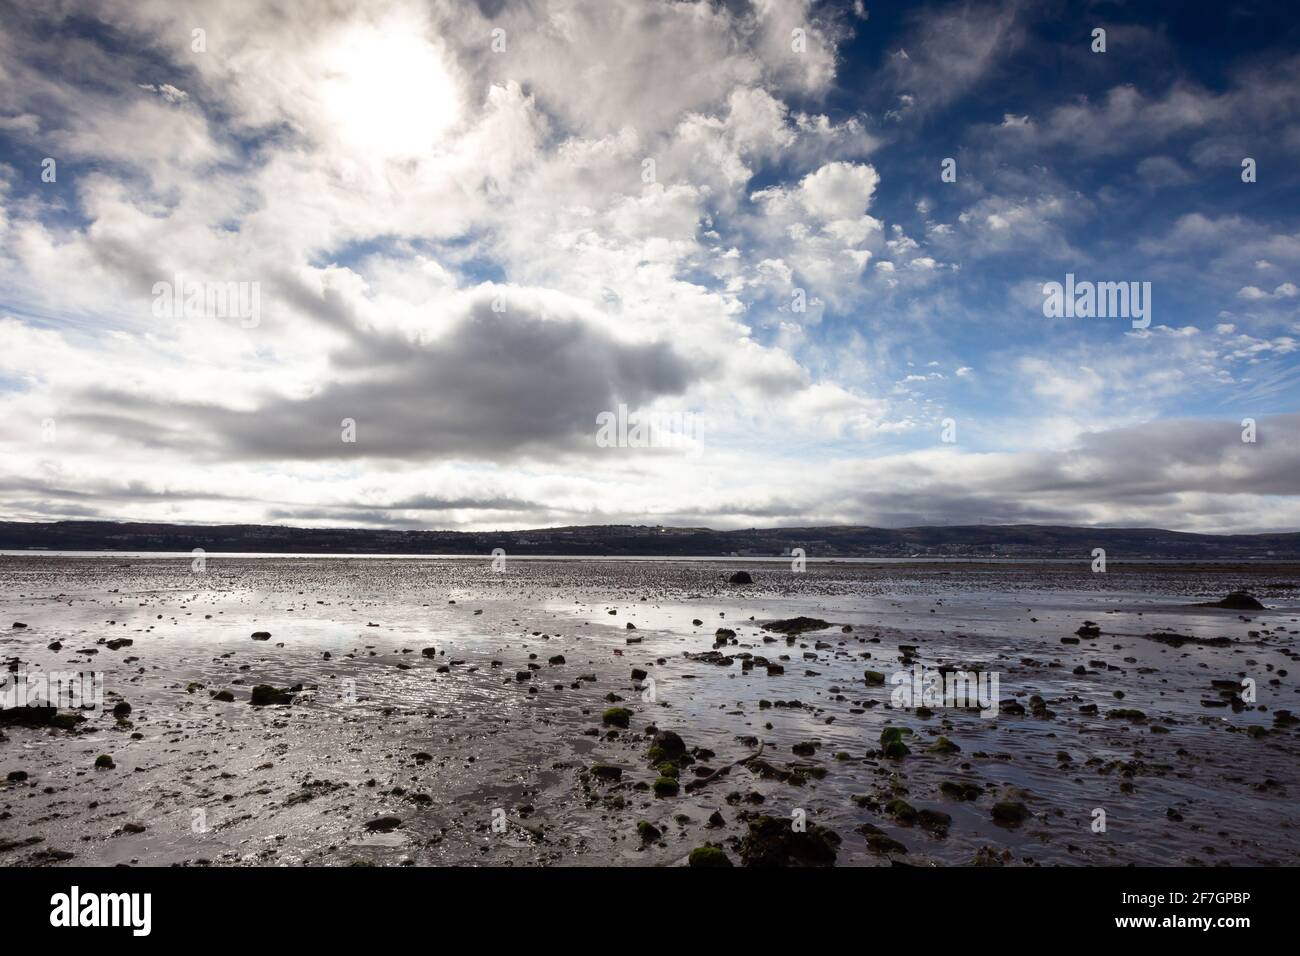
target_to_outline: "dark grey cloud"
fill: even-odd
[[[332,322],[351,330],[350,343],[332,354],[332,377],[308,398],[291,399],[267,390],[255,409],[244,412],[198,401],[163,405],[146,397],[100,388],[81,395],[76,407],[96,410],[68,415],[70,424],[215,459],[300,460],[387,458],[417,461],[457,458],[492,460],[561,455],[594,448],[598,414],[624,404],[636,409],[663,397],[680,396],[703,371],[667,343],[635,344],[621,341],[578,314],[554,315],[511,303],[505,312],[493,312],[490,299],[482,298],[444,336],[424,344],[396,334],[361,333],[338,303],[328,307]],[[342,442],[344,420],[356,423],[356,443]]]

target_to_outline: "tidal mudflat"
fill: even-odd
[[[1300,745],[1296,669],[1300,568],[1293,565],[1113,565],[1105,575],[1063,564],[811,563],[799,574],[787,564],[701,561],[509,560],[500,571],[489,561],[209,556],[202,574],[185,557],[0,555],[0,650],[10,679],[62,670],[103,674],[103,707],[45,724],[9,712],[0,726],[0,865],[680,865],[711,862],[834,865],[1281,864],[1300,859]],[[968,707],[895,708],[893,676],[917,668],[998,675],[996,716]],[[1244,587],[1266,610],[1202,606]],[[754,576],[747,586],[727,582],[741,568]]]

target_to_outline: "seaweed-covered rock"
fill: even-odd
[[[647,821],[641,820],[636,825],[638,834],[643,843],[651,843],[659,840],[662,836],[660,829]]]
[[[742,570],[732,574],[728,580],[732,585],[745,585],[753,583],[751,575],[747,572]]]
[[[663,797],[675,796],[679,790],[679,781],[673,777],[661,776],[654,781],[653,789],[656,796]]]
[[[910,751],[903,741],[904,736],[912,734],[910,729],[892,726],[882,730],[880,739],[882,750],[886,757],[893,759],[900,759],[908,755]]]
[[[866,839],[868,847],[873,853],[884,855],[895,853],[906,854],[908,849],[901,843],[889,837],[879,828],[869,823],[865,823],[856,828],[856,832],[862,834]]]
[[[692,850],[688,859],[688,866],[693,867],[733,867],[732,862],[725,852],[714,846],[702,846]]]
[[[918,818],[918,811],[906,801],[900,798],[894,798],[884,805],[885,811],[903,823],[911,824]]]
[[[623,728],[628,728],[632,714],[630,710],[620,707],[613,707],[605,710],[602,715],[602,724],[608,726],[613,726]]]

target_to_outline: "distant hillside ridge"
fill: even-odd
[[[515,555],[739,557],[783,556],[798,548],[810,559],[838,557],[1025,558],[1089,557],[1093,548],[1105,548],[1108,560],[1163,559],[1300,560],[1300,532],[1214,535],[1145,528],[1097,528],[1027,525],[932,526],[892,529],[863,526],[796,527],[721,531],[702,527],[604,525],[489,532],[305,528],[264,525],[185,525],[77,520],[50,522],[0,522],[0,550],[130,551],[219,552],[336,554],[490,554],[495,547]]]

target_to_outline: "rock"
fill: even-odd
[[[730,666],[734,661],[733,656],[725,655],[717,651],[710,651],[698,653],[685,652],[684,655],[689,660],[721,666]]]
[[[111,650],[117,650],[124,647],[133,645],[133,640],[129,638],[115,638],[105,642],[105,646]]]
[[[991,810],[992,817],[995,821],[1008,825],[1018,825],[1031,817],[1031,813],[1022,802],[1003,801],[994,804]]]
[[[870,823],[865,823],[855,828],[855,832],[862,834],[866,839],[868,847],[872,852],[883,855],[894,853],[907,854],[907,849],[903,844],[887,836],[881,829]]]
[[[97,769],[115,769],[115,764],[112,757],[106,754],[101,754],[95,759],[94,766]]]
[[[1096,638],[1100,636],[1101,632],[1099,625],[1090,621],[1085,621],[1075,632],[1079,637]]]
[[[732,574],[728,580],[732,585],[745,585],[753,583],[751,575],[747,572],[742,570]]]
[[[144,824],[137,822],[128,822],[122,826],[122,831],[131,834],[137,834],[145,832],[147,828]]]
[[[763,815],[751,820],[748,834],[740,841],[739,852],[745,866],[774,867],[794,865],[813,866],[829,866],[834,864],[841,839],[834,832],[815,824],[809,826],[805,832],[794,832],[790,820]]]
[[[1266,610],[1265,606],[1248,592],[1244,590],[1232,591],[1220,601],[1201,604],[1196,606],[1223,608],[1237,610]]]
[[[832,626],[829,622],[815,618],[801,616],[789,619],[778,620],[762,625],[762,629],[788,635],[796,635],[809,631],[823,630]]]
[[[621,780],[622,768],[613,765],[603,764],[594,764],[591,769],[592,774],[599,780],[610,781],[616,781]]]
[[[1166,632],[1155,632],[1143,635],[1147,639],[1173,647],[1178,648],[1190,643],[1196,645],[1218,647],[1227,647],[1232,645],[1232,640],[1227,637],[1202,638]]]
[[[28,779],[28,775],[26,771],[18,770],[8,772],[7,779],[10,782],[21,782]]]
[[[633,713],[626,708],[618,707],[613,707],[604,711],[602,715],[602,725],[613,726],[623,728],[628,728]]]
[[[233,702],[235,699],[234,694],[228,690],[222,690],[213,695],[213,700],[220,702]]]
[[[707,823],[708,827],[721,827],[726,825],[725,819],[719,811],[715,810],[709,817]]]
[[[792,752],[799,756],[812,756],[816,754],[817,744],[813,742],[801,742],[793,745]]]
[[[281,690],[269,685],[257,685],[252,688],[250,703],[256,706],[279,705],[287,705],[292,703],[293,695],[287,690]]]
[[[953,799],[970,801],[975,799],[983,793],[983,789],[977,785],[961,781],[944,781],[939,788],[941,793]]]
[[[269,632],[263,631],[253,632],[251,636],[253,640],[264,641],[269,640],[272,636]]]
[[[625,630],[636,630],[636,626],[631,622],[627,622],[625,625]]]
[[[436,647],[426,647],[421,650],[421,655],[426,658],[434,659],[437,655],[437,651]]]
[[[734,866],[729,858],[720,848],[709,846],[702,846],[692,850],[688,859],[688,866],[693,867],[729,867]]]
[[[1119,719],[1128,720],[1136,722],[1144,722],[1147,718],[1145,713],[1136,709],[1128,709],[1122,708],[1109,710],[1106,715],[1107,719]]]
[[[566,663],[566,658],[562,655],[554,655],[548,659],[548,664],[553,665],[562,665]]]
[[[667,761],[676,761],[685,754],[686,748],[683,740],[679,735],[671,731],[660,730],[653,736],[649,754],[649,758],[652,763],[658,764]]]
[[[951,823],[951,815],[942,812],[928,809],[923,809],[918,812],[917,821],[923,828],[939,834],[945,834]]]
[[[633,668],[631,671],[631,680],[636,681],[644,680],[648,675],[644,669],[638,668]]]
[[[652,824],[644,820],[640,820],[636,825],[638,834],[643,844],[655,842],[662,837],[662,832]]]
[[[960,752],[961,748],[950,740],[945,736],[940,736],[936,742],[927,749],[927,752],[947,754]]]
[[[697,618],[692,620],[692,625],[697,627],[703,625],[703,621]]]
[[[59,713],[54,706],[21,706],[10,708],[0,709],[0,725],[7,725],[31,727],[44,727],[51,726],[61,729],[69,729],[86,720],[83,715],[72,713]]]
[[[367,821],[364,825],[365,829],[371,832],[390,832],[402,825],[402,820],[394,816],[383,816]]]
[[[121,719],[127,717],[133,711],[131,706],[128,702],[122,701],[115,705],[112,712],[114,717]]]
[[[910,824],[916,820],[918,816],[917,810],[906,801],[900,798],[896,798],[886,803],[884,807],[885,811],[897,819],[901,822]]]
[[[11,625],[13,629],[25,629],[29,626],[27,624],[20,622],[15,622]]]
[[[864,678],[868,686],[880,686],[885,684],[885,676],[883,673],[867,669],[864,673]]]

